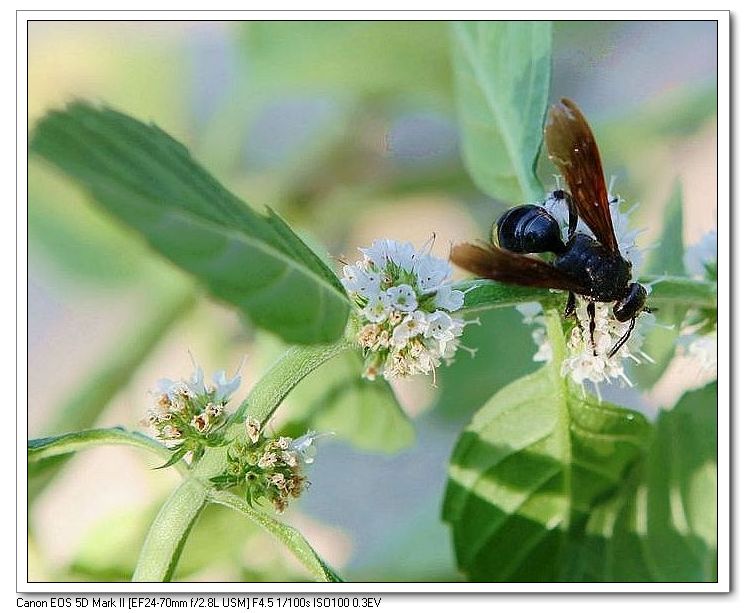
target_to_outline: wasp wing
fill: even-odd
[[[598,147],[590,127],[580,110],[574,102],[566,98],[562,98],[560,104],[551,106],[545,130],[545,141],[549,157],[561,171],[574,201],[578,214],[593,232],[597,240],[615,253],[619,252],[609,207],[608,194]]]
[[[463,243],[452,247],[450,259],[458,266],[480,277],[514,285],[564,290],[580,294],[589,294],[589,288],[578,282],[566,273],[535,257],[517,254],[486,243],[479,244]]]

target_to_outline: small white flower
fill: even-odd
[[[434,299],[434,303],[437,308],[444,309],[451,312],[457,311],[463,307],[465,293],[459,290],[454,290],[447,286],[443,286],[438,289]]]
[[[196,395],[191,386],[185,381],[176,381],[169,379],[163,378],[156,381],[156,393],[162,395],[166,395],[173,403],[179,396],[191,398],[195,397]]]
[[[387,293],[381,292],[379,291],[375,297],[370,299],[368,303],[362,310],[363,314],[368,321],[375,323],[381,323],[387,318],[392,309],[392,297]]]
[[[261,423],[257,419],[253,418],[248,418],[245,423],[248,438],[254,445],[259,441],[261,430]]]
[[[412,244],[408,242],[404,243],[390,240],[387,241],[388,257],[395,265],[408,272],[412,272],[417,262],[417,254]]]
[[[428,255],[424,255],[418,262],[416,266],[417,281],[420,291],[425,292],[439,288],[446,282],[451,273],[451,268],[448,261]]]
[[[454,320],[450,315],[443,311],[436,311],[427,317],[428,328],[425,334],[426,338],[432,337],[439,341],[448,341],[453,340],[456,336],[460,336],[463,328],[463,321],[459,320]]]
[[[368,261],[372,262],[376,267],[383,269],[388,261],[408,272],[412,271],[415,265],[417,257],[416,251],[411,243],[402,243],[394,240],[386,239],[376,240],[370,248],[360,250]]]
[[[351,293],[355,293],[367,298],[371,298],[377,295],[380,291],[381,275],[377,272],[367,270],[357,265],[356,266],[346,265],[343,269],[343,276],[341,281],[346,290]]]
[[[400,311],[407,312],[412,312],[418,307],[417,297],[413,288],[407,284],[402,284],[386,290],[386,294],[390,298],[392,307]]]
[[[293,452],[284,451],[280,455],[282,461],[288,466],[292,468],[298,466],[298,460],[297,455]]]
[[[277,464],[278,460],[278,456],[275,452],[266,451],[259,459],[257,463],[257,466],[262,469],[271,468]]]
[[[183,434],[180,430],[171,424],[168,424],[163,427],[162,431],[162,435],[164,439],[171,440],[175,440],[181,438]]]
[[[285,485],[285,478],[283,474],[279,473],[274,473],[269,477],[268,481],[279,489],[283,489]]]
[[[288,451],[294,453],[304,464],[310,464],[314,462],[317,452],[315,444],[315,440],[324,436],[334,435],[331,433],[317,433],[314,431],[309,431],[304,435],[295,439],[290,443]]]
[[[186,383],[194,396],[200,396],[206,392],[206,387],[204,381],[204,373],[202,369],[196,361],[190,351],[189,353],[194,369],[192,374]]]
[[[425,332],[428,326],[426,313],[420,311],[415,311],[406,315],[399,325],[394,328],[391,338],[391,342],[394,347],[401,348],[405,346],[410,339]]]
[[[221,402],[226,400],[237,390],[241,383],[241,376],[237,372],[231,379],[227,379],[226,373],[225,369],[214,373],[212,378],[215,389],[215,400]]]

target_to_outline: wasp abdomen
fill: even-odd
[[[515,253],[536,253],[551,252],[557,254],[564,252],[565,248],[557,221],[547,210],[540,206],[528,204],[512,208],[507,211],[493,224],[492,235],[492,240],[495,245]]]

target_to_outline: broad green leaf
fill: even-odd
[[[701,389],[686,393],[672,410],[661,412],[645,461],[633,472],[621,492],[595,510],[588,525],[588,545],[595,564],[588,566],[593,579],[607,581],[644,581],[685,582],[716,581],[717,507],[717,478],[716,455],[717,430],[716,382]]]
[[[116,428],[95,429],[69,433],[55,436],[29,440],[27,446],[28,463],[42,462],[49,459],[67,455],[102,445],[127,445],[145,449],[164,459],[169,459],[172,453],[164,446],[152,439],[140,433],[127,431],[122,428]],[[182,474],[186,473],[187,467],[183,462],[174,465]]]
[[[291,342],[312,343],[333,341],[342,334],[350,305],[336,277],[271,209],[265,216],[256,213],[223,187],[194,161],[184,146],[153,125],[147,125],[114,110],[94,107],[84,102],[75,102],[62,111],[50,112],[37,126],[32,139],[31,149],[77,180],[110,213],[142,234],[154,249],[196,277],[214,296],[235,306],[255,323]]]
[[[682,321],[689,308],[688,303],[661,305],[655,313],[657,326],[650,329],[645,338],[643,349],[656,362],[638,370],[635,379],[643,388],[648,388],[655,384],[667,367],[674,354]],[[670,198],[665,208],[664,223],[657,244],[650,254],[645,264],[645,273],[653,275],[685,275],[683,233],[683,209],[681,180],[677,180]],[[650,302],[654,302],[657,286],[653,285]]]
[[[305,539],[297,530],[278,521],[269,515],[252,507],[243,499],[227,491],[211,492],[209,501],[226,506],[241,513],[268,532],[286,546],[311,573],[314,578],[320,581],[331,582],[339,582],[343,580],[322,560]]]
[[[615,490],[628,467],[639,456],[648,436],[648,424],[641,415],[586,397],[581,397],[569,389],[559,371],[564,342],[557,313],[547,313],[547,321],[554,354],[554,362],[502,389],[476,414],[458,441],[451,460],[443,510],[444,519],[451,525],[458,566],[473,581],[547,581],[570,580],[581,574],[575,554],[579,546],[578,535],[597,500]]]
[[[415,436],[414,427],[409,419],[403,412],[389,384],[385,380],[368,381],[362,377],[363,365],[361,355],[354,349],[342,354],[331,360],[299,385],[288,398],[289,409],[296,428],[308,428],[322,432],[334,432],[337,438],[351,443],[360,449],[390,453],[398,452],[412,444]]]
[[[455,22],[452,26],[453,55],[457,100],[462,133],[462,147],[466,165],[476,184],[488,195],[509,202],[533,201],[544,193],[534,171],[543,136],[543,123],[547,107],[551,67],[551,23],[546,21]]]

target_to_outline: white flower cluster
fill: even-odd
[[[630,360],[638,364],[645,360],[652,363],[653,359],[644,352],[641,347],[645,331],[653,322],[653,316],[649,315],[639,320],[630,337],[611,358],[608,354],[628,329],[629,323],[618,322],[613,315],[613,303],[595,303],[595,328],[591,342],[590,319],[587,310],[588,301],[578,296],[576,300],[577,325],[572,328],[567,344],[567,355],[561,366],[561,375],[570,377],[577,385],[588,381],[596,386],[598,396],[598,384],[602,382],[610,383],[615,379],[620,378],[632,387],[632,383],[624,372],[624,360]],[[532,337],[538,348],[533,360],[537,362],[549,362],[552,358],[552,349],[547,336],[540,305],[533,303],[521,306],[517,309],[524,315],[524,323],[531,325],[540,325],[532,333]]]
[[[610,382],[614,379],[620,378],[630,386],[633,385],[625,373],[623,364],[624,360],[631,360],[638,364],[644,359],[652,363],[653,359],[641,350],[643,336],[640,329],[650,325],[651,321],[649,317],[641,319],[630,337],[613,356],[609,357],[610,352],[627,331],[630,323],[617,321],[612,312],[612,303],[595,303],[595,329],[591,340],[590,319],[587,312],[587,302],[578,296],[576,312],[578,323],[572,330],[568,342],[568,354],[561,366],[562,376],[570,376],[574,382],[581,384],[587,380],[597,386],[601,382]]]
[[[188,379],[173,380],[164,378],[157,381],[156,386],[152,393],[155,398],[155,406],[146,412],[146,421],[153,429],[157,438],[170,443],[177,442],[190,437],[204,435],[223,422],[225,406],[231,395],[240,387],[241,377],[239,373],[241,365],[232,378],[228,379],[225,370],[214,372],[212,385],[205,383],[203,370],[192,357],[194,371]]]
[[[305,473],[305,466],[314,462],[316,453],[315,440],[327,434],[318,434],[313,431],[295,439],[286,436],[268,437],[262,433],[261,423],[253,418],[248,418],[245,423],[249,444],[235,442],[228,452],[228,470],[226,475],[217,478],[220,487],[228,487],[243,484],[247,485],[247,500],[267,499],[279,514],[287,508],[291,499],[300,497],[307,487],[309,483]]]
[[[364,257],[354,265],[344,265],[342,282],[358,310],[357,340],[363,349],[366,357],[364,376],[371,379],[382,373],[386,379],[406,377],[419,373],[430,374],[444,361],[450,362],[460,345],[459,339],[467,322],[452,314],[463,306],[465,293],[450,287],[451,268],[448,261],[434,257],[423,250],[416,252],[412,244],[388,240],[377,240],[368,249],[360,249]]]

